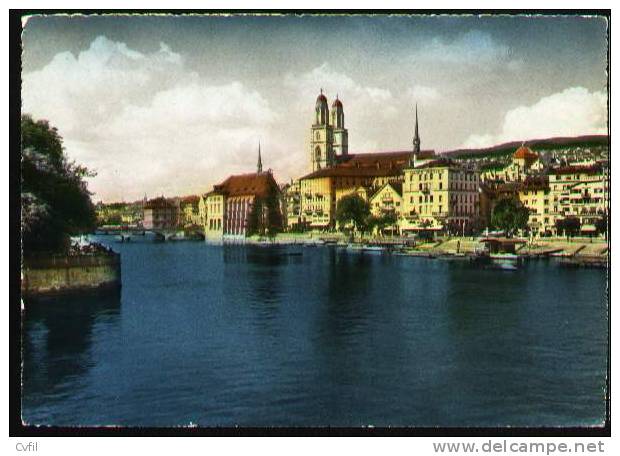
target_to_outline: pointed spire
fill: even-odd
[[[321,96],[323,94],[323,90],[321,86],[320,91]]]
[[[418,124],[418,119],[417,104],[416,102],[415,113],[415,126],[413,142],[413,149],[414,154],[419,153],[420,151],[420,142]]]
[[[261,152],[260,145],[260,141],[259,139],[258,150],[258,158],[257,169],[257,173],[262,173],[262,165]]]

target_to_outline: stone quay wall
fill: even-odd
[[[30,258],[25,258],[23,262],[21,287],[22,297],[37,297],[50,295],[112,289],[118,289],[121,285],[121,270],[120,255],[113,252],[105,254],[71,255],[67,256],[49,256]]]

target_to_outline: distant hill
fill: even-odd
[[[481,158],[486,156],[493,157],[500,157],[512,153],[520,146],[524,144],[534,150],[539,149],[562,149],[568,146],[573,147],[588,147],[608,145],[609,139],[608,135],[587,135],[575,137],[559,137],[544,139],[537,139],[525,141],[514,141],[486,148],[470,149],[460,149],[444,152],[441,154],[454,158]]]

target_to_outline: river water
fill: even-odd
[[[607,332],[606,271],[562,268],[551,261],[531,261],[516,271],[486,270],[464,261],[446,261],[390,255],[349,253],[333,247],[289,247],[277,249],[241,246],[213,246],[198,242],[120,243],[101,237],[122,255],[122,291],[120,297],[57,300],[28,306],[24,315],[22,416],[26,423],[55,425],[210,426],[576,426],[600,424],[604,421],[607,361]]]

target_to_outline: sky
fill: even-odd
[[[202,194],[231,174],[255,171],[259,140],[264,168],[271,168],[280,183],[310,172],[309,136],[316,98],[322,88],[331,105],[337,94],[343,104],[351,154],[411,149],[415,106],[417,102],[422,148],[439,152],[464,147],[483,147],[514,140],[607,133],[607,21],[601,17],[515,16],[417,16],[223,15],[219,16],[107,15],[101,16],[34,16],[27,20],[22,37],[22,112],[50,121],[63,137],[67,156],[98,173],[88,182],[95,201],[130,201],[144,197]]]

